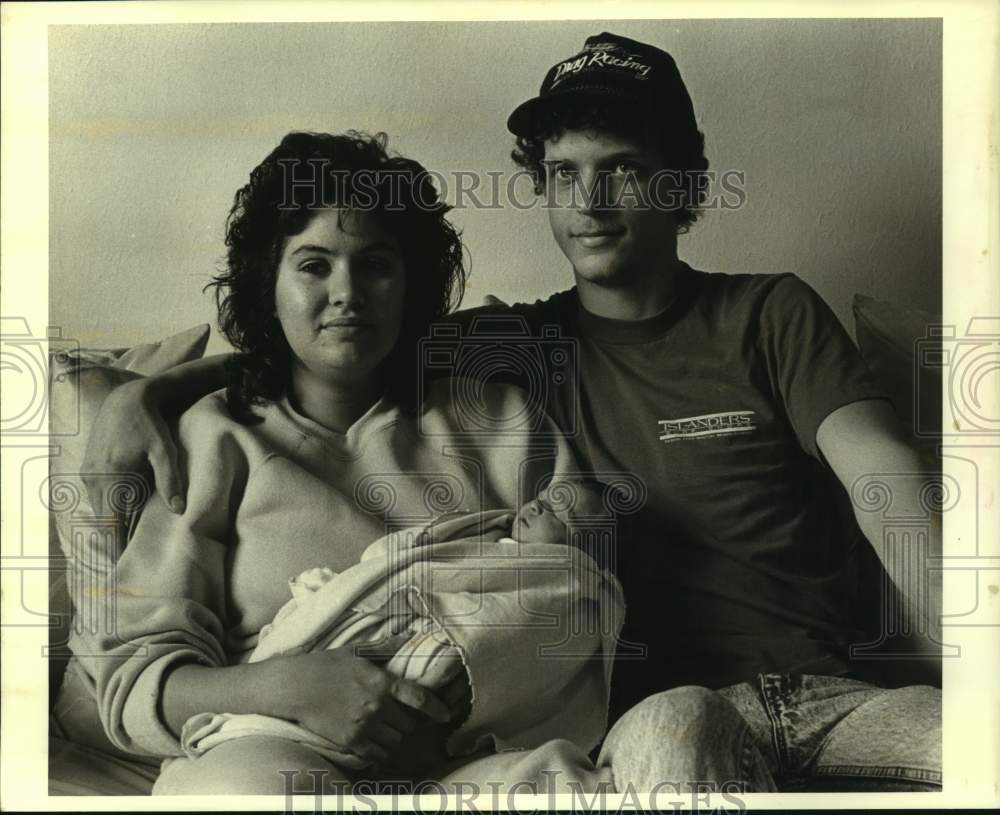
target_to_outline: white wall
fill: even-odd
[[[713,169],[739,169],[747,174],[748,205],[735,212],[710,212],[680,243],[681,256],[697,267],[713,271],[796,272],[817,288],[850,327],[850,297],[857,291],[937,312],[941,305],[941,25],[935,20],[678,21],[112,26],[50,28],[50,322],[86,345],[126,345],[215,319],[212,301],[200,292],[223,253],[222,229],[234,193],[258,161],[291,129],[387,131],[392,147],[445,174],[460,170],[513,170],[505,118],[513,107],[536,92],[545,70],[558,59],[576,52],[587,35],[607,30],[659,44],[675,56],[693,98]],[[473,269],[466,303],[476,303],[485,292],[528,301],[571,284],[571,272],[549,236],[543,212],[506,209],[456,211],[453,219],[464,229]]]

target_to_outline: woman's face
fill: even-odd
[[[377,367],[394,348],[400,333],[407,284],[399,242],[381,230],[369,214],[350,210],[320,209],[301,233],[287,238],[279,264],[275,292],[276,315],[295,358],[294,371],[326,382],[349,385],[371,383]]]

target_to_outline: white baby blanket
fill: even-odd
[[[293,597],[262,631],[250,661],[315,650],[375,644],[403,631],[411,635],[385,666],[389,671],[432,689],[441,687],[465,665],[473,692],[472,713],[449,738],[448,749],[453,757],[472,753],[485,744],[496,750],[535,748],[554,738],[568,739],[587,752],[604,736],[614,648],[624,615],[622,593],[617,580],[585,554],[562,543],[503,543],[498,539],[509,531],[510,511],[501,510],[455,516],[388,534],[368,547],[357,565],[339,574],[323,568],[313,569],[290,581]],[[292,722],[267,716],[204,713],[190,718],[182,730],[182,747],[193,758],[221,742],[247,735],[275,735],[306,743],[339,766],[359,770],[367,763],[343,747]]]

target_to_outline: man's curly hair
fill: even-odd
[[[220,329],[238,352],[227,362],[227,403],[234,417],[246,423],[257,421],[250,406],[282,397],[288,387],[293,355],[275,313],[275,285],[286,238],[303,232],[318,209],[337,207],[369,213],[381,229],[399,241],[407,283],[406,303],[399,340],[380,368],[391,398],[404,408],[416,409],[416,341],[426,334],[431,323],[447,314],[462,298],[466,276],[461,236],[445,217],[450,207],[441,200],[426,169],[414,160],[387,154],[387,135],[349,131],[342,135],[292,131],[251,173],[249,182],[237,191],[226,225],[227,257],[223,268],[205,288],[214,288]]]
[[[548,109],[536,116],[532,136],[518,136],[510,158],[531,175],[536,195],[544,194],[546,178],[544,162],[546,140],[556,138],[568,130],[587,130],[602,131],[633,139],[658,151],[664,160],[663,168],[680,174],[683,203],[675,211],[678,233],[685,233],[700,215],[706,197],[705,174],[710,164],[704,154],[704,133],[691,127],[681,131],[666,117],[651,117],[646,110],[635,110],[611,100],[594,98],[586,101],[572,100],[553,102]]]

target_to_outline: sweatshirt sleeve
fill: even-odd
[[[178,741],[159,716],[160,696],[166,670],[182,662],[218,667],[228,664],[223,646],[226,594],[226,545],[231,536],[235,499],[244,486],[248,469],[244,453],[230,429],[232,425],[218,403],[204,400],[182,417],[179,429],[179,454],[188,484],[186,511],[181,517],[169,512],[160,496],[153,496],[145,507],[132,539],[104,586],[105,603],[97,603],[101,619],[86,658],[95,677],[100,716],[111,740],[125,751],[165,756],[183,754]]]

